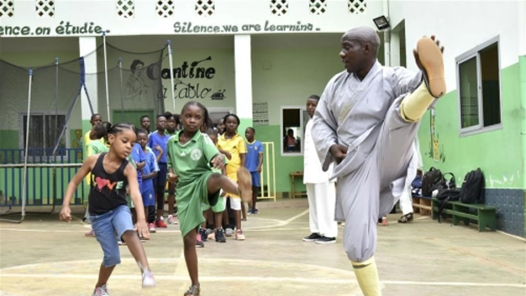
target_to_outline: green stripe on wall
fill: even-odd
[[[484,171],[487,188],[524,188],[524,169],[521,160],[526,150],[519,136],[524,119],[524,110],[521,111],[520,99],[519,72],[519,63],[501,69],[500,82],[502,129],[461,137],[459,135],[459,100],[457,90],[452,91],[440,99],[435,106],[436,113],[435,122],[436,137],[438,141],[439,160],[435,161],[432,156],[432,145],[430,133],[430,112],[428,111],[423,118],[419,131],[420,148],[424,162],[424,169],[428,170],[431,166],[438,168],[444,172],[453,172],[457,179],[457,184],[461,184],[466,173],[479,167]]]

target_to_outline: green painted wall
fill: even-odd
[[[439,150],[440,160],[436,163],[432,157],[432,146],[430,132],[430,111],[426,112],[419,131],[420,146],[426,170],[433,166],[438,168],[445,172],[453,172],[457,178],[457,184],[461,184],[466,173],[479,167],[484,171],[487,188],[522,188],[526,186],[523,182],[524,170],[522,166],[522,158],[526,147],[523,147],[520,136],[522,123],[525,119],[523,110],[521,111],[519,80],[519,64],[515,64],[501,70],[500,82],[501,86],[502,129],[463,137],[459,137],[459,107],[457,90],[452,91],[438,101],[435,107],[436,112],[435,127]]]
[[[281,156],[280,150],[281,148],[280,144],[281,140],[280,125],[270,125],[268,126],[256,126],[256,139],[262,142],[274,142],[274,148],[276,168],[276,186],[277,192],[289,192],[291,187],[290,172],[303,171],[303,156]],[[296,190],[299,191],[305,190],[305,186],[303,184],[301,179],[296,179]]]
[[[0,149],[14,149],[19,148],[19,141],[18,143],[19,137],[18,130],[0,130],[0,140],[1,138],[0,145]]]

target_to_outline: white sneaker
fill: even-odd
[[[109,296],[109,292],[107,286],[105,285],[100,286],[102,287],[97,287],[92,295],[93,296]]]
[[[145,270],[142,276],[142,287],[145,288],[154,287],[156,286],[156,282],[154,278],[153,274],[151,271]]]
[[[168,220],[168,224],[176,225],[178,224],[177,219],[174,219],[176,218],[172,215],[168,215],[167,222]]]
[[[225,234],[227,237],[231,237],[234,233],[233,229],[229,228],[226,228],[225,230]]]

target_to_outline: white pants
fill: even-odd
[[[328,181],[324,183],[306,184],[309,207],[309,224],[311,233],[316,233],[326,237],[337,237],[338,231],[337,223],[335,220],[335,201],[336,195],[335,188],[335,184]]]
[[[400,204],[400,208],[402,212],[403,215],[405,215],[413,212],[412,200],[411,187],[409,187],[405,189],[400,197],[400,201],[399,199]]]

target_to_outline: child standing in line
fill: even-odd
[[[156,226],[160,228],[166,228],[167,226],[164,222],[164,196],[166,184],[167,170],[167,155],[166,151],[167,143],[170,137],[165,132],[167,122],[164,115],[159,115],[157,118],[157,130],[149,135],[148,145],[155,153],[159,168],[159,172],[153,181],[156,194],[157,206],[157,219]]]
[[[156,200],[153,179],[156,177],[159,170],[155,155],[151,149],[147,145],[148,139],[148,135],[147,131],[143,129],[139,129],[137,133],[138,137],[138,142],[143,150],[145,157],[145,163],[142,174],[142,186],[141,193],[143,202],[145,209],[145,214],[148,227],[150,233],[156,233],[155,222],[156,217],[155,206]]]
[[[150,134],[151,121],[149,117],[150,116],[144,115],[140,117],[140,124],[143,129],[147,131],[148,134]]]
[[[225,129],[225,133],[219,137],[217,147],[220,149],[230,153],[231,158],[226,169],[227,176],[235,182],[237,181],[237,172],[240,167],[246,168],[246,153],[247,153],[245,140],[236,132],[239,125],[240,121],[237,115],[233,114],[229,114],[224,117]],[[241,211],[242,209],[241,204],[242,202],[239,196],[235,194],[230,194],[226,196],[229,197],[231,207],[235,214],[236,227],[235,236],[236,240],[245,240],[245,236],[241,227]],[[252,200],[252,192],[250,196],[243,202]]]
[[[263,144],[259,141],[255,140],[255,136],[256,130],[252,127],[248,127],[245,131],[245,135],[247,142],[247,147],[246,166],[251,175],[252,181],[252,200],[248,214],[251,215],[255,215],[259,213],[256,207],[257,198],[261,185],[260,178],[260,174],[262,170],[263,159],[264,151]]]
[[[178,224],[176,217],[175,219],[176,214],[175,201],[175,184],[168,182],[168,215],[167,220],[168,224]],[[164,115],[167,121],[165,133],[170,137],[175,135],[178,129],[178,123],[174,115],[169,112],[165,112]]]
[[[145,156],[141,146],[139,143],[135,143],[133,146],[131,155],[127,157],[127,159],[137,171],[137,179],[139,187],[139,191],[142,192],[142,177],[143,173],[142,170],[145,165]],[[136,213],[134,205],[132,200],[128,197],[129,204],[132,214],[132,219],[135,225],[137,218]],[[144,240],[146,238],[141,237],[141,240]]]
[[[200,292],[200,285],[198,279],[198,267],[197,254],[195,246],[199,227],[204,221],[201,209],[202,202],[215,206],[218,201],[220,189],[232,194],[240,194],[246,198],[251,198],[251,184],[249,172],[243,167],[237,172],[239,185],[221,174],[212,172],[212,168],[221,169],[224,165],[224,156],[220,153],[207,135],[201,133],[200,129],[209,118],[207,109],[199,102],[191,101],[185,104],[181,112],[181,118],[183,129],[168,141],[168,156],[169,182],[177,182],[176,195],[178,207],[178,214],[181,233],[183,237],[185,259],[192,284],[184,296],[198,296]]]
[[[103,152],[107,152],[109,149],[104,143],[104,137],[106,133],[106,128],[101,124],[94,124],[90,132],[89,133],[89,137],[90,141],[86,147],[86,158],[92,155],[98,154]],[[86,207],[86,210],[84,218],[85,220],[89,220],[89,207]],[[87,232],[86,231],[85,236],[91,236],[91,237],[95,236],[93,230],[91,230]],[[89,174],[86,178],[86,183],[90,186],[89,178]]]
[[[126,241],[129,249],[141,270],[143,287],[153,287],[156,283],[149,266],[145,252],[134,228],[126,199],[126,188],[129,184],[129,190],[134,203],[138,211],[137,231],[139,235],[149,236],[148,230],[146,226],[142,201],[138,187],[136,171],[126,159],[132,152],[132,148],[137,136],[133,125],[123,124],[112,125],[108,123],[107,128],[109,147],[109,152],[90,156],[85,161],[77,173],[69,183],[65,194],[62,208],[59,215],[60,219],[68,222],[72,220],[70,205],[71,198],[79,184],[86,175],[91,172],[91,184],[89,198],[89,208],[90,218],[96,237],[100,244],[104,253],[104,259],[100,267],[98,280],[92,296],[99,296],[108,295],[107,283],[116,265],[120,263],[120,255],[118,243],[115,237],[115,232]]]

